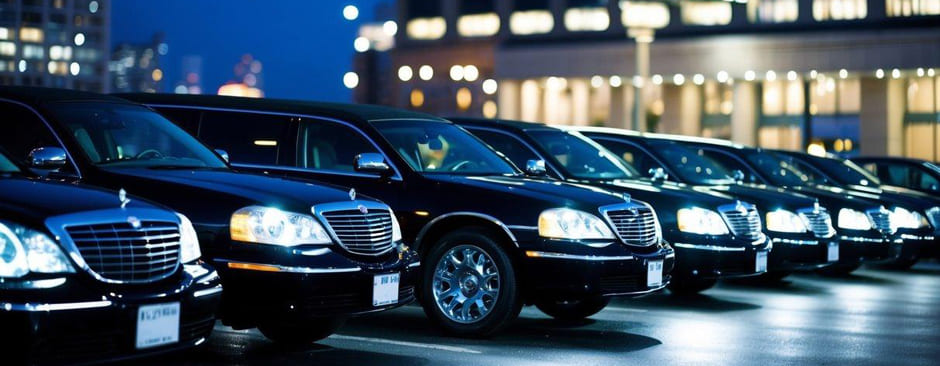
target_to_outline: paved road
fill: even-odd
[[[681,298],[659,294],[640,299],[615,301],[605,310],[582,324],[559,324],[533,308],[525,309],[520,319],[503,334],[488,340],[466,340],[441,336],[431,326],[417,306],[352,320],[336,335],[306,349],[282,349],[269,342],[256,331],[236,331],[219,325],[206,348],[195,352],[134,363],[158,365],[458,365],[749,365],[940,365],[940,264],[922,264],[904,273],[865,268],[849,278],[834,279],[810,275],[797,275],[772,288],[727,282],[699,297]]]

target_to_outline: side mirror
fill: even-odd
[[[214,152],[222,159],[227,163],[230,163],[230,158],[228,153],[227,152],[227,151],[220,149],[215,149]]]
[[[40,147],[29,152],[27,158],[29,166],[32,168],[47,170],[54,170],[65,166],[67,159],[67,155],[64,149],[57,147]]]
[[[732,173],[732,177],[736,182],[741,183],[745,180],[745,175],[743,171],[739,170],[734,170]]]
[[[668,175],[662,167],[656,167],[658,168],[653,168],[649,169],[648,173],[652,180],[655,181],[660,180],[664,180],[668,179]]]
[[[536,176],[544,176],[547,172],[546,166],[544,160],[528,160],[526,164],[525,171],[527,175]]]
[[[383,155],[376,153],[363,153],[357,155],[354,160],[354,167],[357,172],[370,173],[374,173],[382,175],[387,175],[391,170],[390,166],[386,163]]]

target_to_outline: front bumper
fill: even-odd
[[[902,248],[902,241],[899,239],[896,240],[883,235],[873,234],[869,231],[862,232],[842,229],[837,233],[840,243],[839,264],[846,265],[857,265],[863,263],[872,263],[892,261],[896,259],[900,256]]]
[[[678,232],[672,232],[669,238],[676,252],[677,262],[673,275],[688,278],[695,278],[712,279],[722,277],[740,277],[758,275],[764,272],[758,272],[757,259],[758,253],[768,254],[773,246],[768,239],[764,238],[754,241],[737,239],[729,235],[714,236],[700,235]]]
[[[326,248],[303,250],[276,248],[293,252],[276,262],[257,257],[223,258],[214,259],[225,286],[221,316],[223,323],[239,329],[255,327],[264,322],[290,322],[311,320],[328,317],[343,317],[387,310],[409,304],[415,300],[415,288],[419,275],[419,264],[416,252],[395,250],[372,261],[357,261]],[[392,304],[373,305],[375,276],[399,273],[398,300]]]
[[[940,240],[931,229],[900,229],[895,236],[903,242],[898,260],[903,261],[913,261],[922,258],[936,257],[938,253],[937,247],[940,242]]]
[[[818,238],[811,234],[790,234],[774,232],[771,236],[773,247],[770,257],[770,271],[810,270],[821,268],[839,261],[840,257],[840,239],[835,236],[828,238]]]
[[[0,323],[4,326],[0,336],[0,353],[9,364],[77,364],[143,357],[189,348],[205,342],[214,327],[215,317],[221,298],[221,281],[216,272],[209,266],[203,264],[185,265],[181,275],[158,283],[138,286],[128,285],[108,288],[90,279],[71,276],[61,285],[55,288],[22,290],[0,290]],[[180,303],[179,341],[175,344],[139,350],[135,348],[138,311],[142,305]]]

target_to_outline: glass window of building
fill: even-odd
[[[768,72],[768,76],[762,85],[761,116],[760,126],[758,130],[758,144],[762,147],[795,150],[801,149],[802,141],[803,108],[804,102],[802,80],[777,79],[775,74]]]
[[[731,138],[731,120],[730,116],[733,110],[733,86],[726,83],[721,83],[714,80],[707,80],[704,85],[703,91],[704,97],[702,128],[702,136],[707,137],[729,139]]]
[[[621,21],[625,27],[647,28],[656,29],[662,28],[668,25],[670,21],[670,13],[667,5],[660,2],[634,1],[620,1],[621,15]]]
[[[783,23],[794,22],[798,19],[799,5],[798,0],[755,0],[747,2],[747,12],[749,23]]]
[[[516,35],[524,35],[543,34],[551,32],[554,27],[554,18],[549,9],[549,0],[517,0],[515,3],[515,8],[510,16],[510,31]]]
[[[940,15],[940,0],[886,0],[886,15],[889,17],[904,17],[930,15]]]
[[[905,139],[904,143],[906,156],[916,158],[933,161],[940,161],[940,92],[940,77],[913,77],[907,80],[906,96],[907,102],[904,120],[905,124]]]
[[[688,1],[682,1],[680,5],[681,19],[683,24],[688,25],[711,26],[722,25],[726,25],[730,23],[732,16],[732,12],[731,3],[722,1],[718,2]]]
[[[463,0],[460,4],[460,15],[457,23],[458,33],[463,37],[484,37],[496,35],[500,28],[500,19],[496,11],[494,0]]]
[[[607,0],[569,0],[567,8],[564,15],[564,21],[566,29],[570,31],[603,31],[608,29],[610,24],[610,17],[607,8]]]
[[[833,75],[819,74],[817,78],[811,81],[809,93],[810,97],[809,112],[812,116],[812,136],[808,144],[832,153],[847,155],[857,152],[859,148],[860,131],[861,83],[857,77],[848,77],[848,73],[840,71],[840,75]]]
[[[845,20],[864,19],[867,15],[867,0],[813,0],[813,18],[818,21],[839,20]]]
[[[28,27],[24,27],[20,29],[20,40],[24,42],[42,43],[44,39],[44,34],[42,30],[38,28]]]
[[[406,32],[409,38],[417,40],[433,40],[442,38],[447,30],[446,22],[442,15],[441,2],[437,1],[411,0],[407,2],[407,10],[408,20],[406,26]]]

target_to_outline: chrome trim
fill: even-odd
[[[600,295],[605,297],[614,296],[639,295],[643,295],[659,291],[665,289],[668,285],[670,281],[665,281],[661,286],[654,288],[641,291],[631,292],[606,294]]]
[[[217,285],[213,287],[208,289],[198,290],[193,292],[193,296],[194,298],[198,298],[215,294],[222,293],[223,289],[221,285]]]
[[[246,262],[223,259],[218,259],[217,262],[229,264],[236,264],[260,266],[276,268],[280,272],[290,273],[313,274],[344,273],[358,272],[363,270],[361,267],[333,268],[322,268],[300,267],[283,266],[281,265]]]
[[[32,107],[24,103],[6,98],[0,98],[0,102],[4,102],[14,104],[26,108],[38,117],[42,121],[49,131],[59,143],[61,148],[65,151],[69,161],[74,168],[77,176],[81,177],[81,172],[74,158],[64,142],[59,135],[45,117]]]
[[[328,254],[332,252],[331,248],[317,248],[319,249],[301,250],[296,249],[291,252],[294,254],[306,256],[319,256]]]
[[[736,236],[751,240],[760,241],[765,236],[762,230],[764,226],[764,223],[760,212],[755,205],[748,202],[741,201],[737,201],[733,204],[727,204],[717,207],[718,214],[720,215],[728,228],[730,233]],[[746,213],[740,217],[745,220],[749,220],[750,211],[753,210],[756,214],[758,222],[756,232],[757,236],[753,238],[737,232],[735,227],[731,222],[727,213],[738,211],[740,207],[746,208]],[[748,233],[751,233],[751,228],[749,223]]]
[[[72,226],[94,225],[101,224],[110,224],[118,222],[125,222],[131,216],[148,221],[162,221],[174,223],[179,227],[181,219],[174,213],[168,210],[144,208],[114,208],[68,214],[47,218],[45,224],[48,230],[52,233],[74,263],[77,269],[83,270],[100,282],[115,284],[123,284],[131,282],[107,279],[92,270],[69,235],[66,228]],[[178,271],[181,266],[181,256],[177,256],[177,262],[174,270],[159,278],[153,278],[146,281],[136,281],[133,283],[149,283],[167,278]]]
[[[354,172],[347,172],[328,170],[318,170],[288,166],[268,165],[237,163],[231,163],[230,166],[234,168],[262,169],[287,171],[305,173],[310,173],[312,172],[320,174],[325,174],[346,176],[364,178],[377,179],[381,177],[376,174],[370,174]]]
[[[85,309],[102,308],[111,306],[112,302],[108,300],[103,300],[99,301],[82,302],[64,303],[42,304],[20,303],[0,303],[0,309],[8,311],[44,312],[55,311],[76,310]]]
[[[910,234],[901,234],[901,239],[906,240],[934,240],[935,236],[921,236]]]
[[[667,254],[666,254],[664,258],[667,259],[671,258],[675,258],[675,252],[673,251]]]
[[[420,267],[421,263],[419,262],[415,262],[408,265],[407,264],[407,268],[413,268]]]
[[[872,227],[872,229],[884,234],[893,234],[897,232],[898,228],[893,221],[892,216],[892,212],[888,210],[882,206],[883,207],[869,209],[864,212],[869,219]],[[885,215],[888,226],[887,228],[879,227],[876,221],[875,214]]]
[[[24,281],[12,280],[0,280],[0,289],[46,289],[58,287],[66,283],[67,279],[64,277],[55,278],[36,280],[28,280]]]
[[[553,252],[532,251],[528,251],[525,253],[534,253],[538,256],[532,257],[526,256],[532,258],[566,259],[567,260],[594,261],[613,261],[632,260],[637,259],[633,256],[603,256],[581,255],[576,255]]]
[[[419,233],[416,238],[415,243],[419,245],[427,232],[437,223],[444,219],[456,216],[466,216],[478,218],[486,220],[500,227],[508,235],[514,246],[519,247],[518,241],[507,225],[494,217],[484,214],[474,212],[462,211],[457,211],[438,216],[426,224]]]
[[[247,109],[210,107],[187,105],[161,104],[143,104],[151,108],[164,108],[193,109],[211,111],[245,113],[291,117],[307,118],[342,124],[353,129],[373,145],[378,153],[382,154],[395,173],[390,179],[402,181],[402,175],[397,167],[379,145],[361,129],[350,123],[337,119],[306,114],[298,114]],[[304,171],[319,172],[325,174],[337,174],[331,171],[327,171],[301,168],[295,168]],[[372,178],[377,178],[373,175],[367,175]],[[272,168],[281,168],[274,166],[268,166]]]
[[[387,211],[390,216],[395,214],[389,206],[379,202],[371,201],[352,200],[346,201],[318,204],[311,207],[311,212],[320,222],[330,235],[334,242],[348,252],[359,255],[374,256],[379,256],[387,253],[395,249],[393,238],[391,235],[394,229],[390,226],[396,221],[394,217],[389,224],[389,238],[388,243],[389,247],[379,252],[373,253],[361,253],[346,247],[323,214],[331,212],[349,210],[356,211],[361,206],[369,210],[376,210]]]
[[[808,240],[790,239],[782,238],[771,238],[774,243],[786,244],[801,245],[819,245],[824,243],[820,241]]]
[[[533,226],[513,225],[506,226],[510,229],[517,230],[535,231],[539,230],[537,226]]]
[[[649,247],[657,244],[661,242],[663,237],[661,225],[656,211],[652,206],[647,203],[643,203],[638,201],[633,200],[629,202],[615,204],[603,206],[598,208],[598,211],[602,216],[615,235],[623,245],[638,247]],[[649,210],[653,217],[654,222],[655,238],[651,243],[644,245],[640,245],[629,243],[620,235],[619,231],[611,218],[608,214],[611,211],[615,211],[635,209],[639,209],[640,208],[645,208]]]
[[[799,209],[795,213],[808,224],[807,227],[808,231],[812,233],[815,237],[826,239],[834,237],[837,233],[835,228],[832,223],[832,217],[828,210],[825,207],[817,206],[816,207]],[[823,236],[818,235],[810,226],[811,226],[809,215],[811,214],[820,215],[825,214],[827,217],[828,230],[827,235]]]
[[[674,243],[673,246],[681,248],[698,250],[702,250],[722,252],[742,252],[746,251],[746,248],[740,247],[728,247],[712,245],[705,245],[682,243]]]
[[[862,237],[861,237],[840,236],[839,239],[842,240],[857,242],[878,243],[885,243],[888,241],[885,239],[874,239]]]

